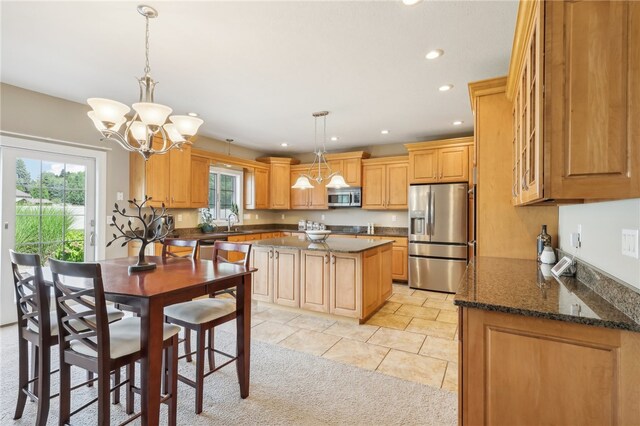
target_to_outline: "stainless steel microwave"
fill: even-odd
[[[333,189],[327,189],[328,199],[328,207],[332,208],[349,207],[361,207],[361,188],[357,187],[349,187],[351,188]]]

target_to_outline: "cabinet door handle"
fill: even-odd
[[[270,250],[269,253],[269,258],[273,258],[273,251]]]
[[[329,262],[329,256],[327,255],[325,255],[325,264],[328,264]]]
[[[528,169],[524,171],[522,177],[522,189],[524,190],[528,190],[529,188],[526,182],[526,176],[529,171],[529,169]]]
[[[336,262],[336,258],[335,255],[330,256],[332,257],[332,263],[334,266]]]
[[[275,259],[279,259],[279,252],[277,251],[275,251]]]

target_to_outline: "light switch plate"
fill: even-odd
[[[628,256],[637,259],[639,258],[639,229],[622,229],[622,255]]]
[[[117,201],[121,201],[124,200],[124,196],[123,192],[119,191],[118,191],[116,195],[116,199]]]
[[[182,214],[178,214],[177,217],[177,222],[182,222],[183,220],[183,216]]]
[[[243,219],[246,220],[250,220],[251,218],[251,214],[249,213],[244,213],[243,215]]]
[[[392,215],[391,217],[391,221],[394,222],[398,221],[397,220],[397,216],[396,215]]]

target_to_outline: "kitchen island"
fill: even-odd
[[[256,300],[305,310],[355,318],[363,322],[379,309],[390,296],[392,291],[391,260],[393,239],[350,239],[330,237],[323,243],[309,242],[304,236],[290,236],[254,241],[251,254],[251,266],[258,269],[253,278],[252,297]]]
[[[468,267],[453,302],[459,307],[459,424],[637,424],[640,417],[640,362],[640,325],[575,278],[565,277],[556,280],[545,266],[540,267],[536,261],[477,257]]]

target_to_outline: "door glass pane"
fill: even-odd
[[[16,162],[16,222],[15,249],[19,251],[39,254],[45,264],[50,257],[70,261],[83,261],[85,257],[85,210],[86,184],[86,167],[82,165],[37,160],[26,158],[18,158]]]
[[[236,177],[230,175],[220,174],[220,212],[221,218],[226,218],[232,213],[231,209],[236,197],[235,195],[236,189]]]

